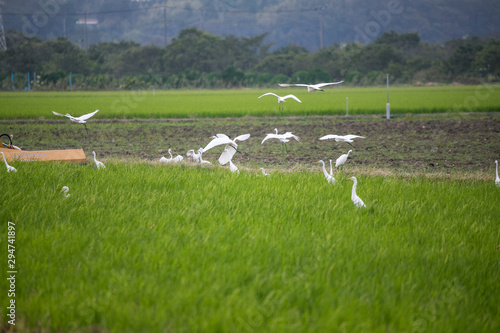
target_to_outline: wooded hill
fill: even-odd
[[[500,37],[500,7],[497,0],[418,0],[265,0],[252,1],[234,0],[186,0],[182,1],[152,0],[16,0],[3,2],[2,11],[6,31],[11,29],[23,32],[31,37],[38,36],[45,40],[62,36],[83,47],[102,42],[134,41],[143,45],[151,44],[165,46],[165,30],[168,43],[184,29],[193,27],[218,36],[250,37],[266,33],[265,43],[272,43],[271,50],[294,43],[311,51],[336,44],[359,42],[366,44],[371,43],[385,32],[395,31],[399,33],[417,32],[423,42],[441,44],[449,40],[466,36]],[[85,18],[95,20],[87,26],[86,39],[84,24],[77,24]]]

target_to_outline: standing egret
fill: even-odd
[[[172,162],[177,163],[181,162],[183,161],[183,157],[182,155],[178,155],[172,159]]]
[[[322,89],[321,88],[326,86],[335,85],[343,83],[343,81],[337,81],[339,82],[324,83],[320,83],[311,85],[305,84],[277,84],[281,87],[306,87],[308,91],[308,92],[321,91],[325,91]]]
[[[55,115],[69,118],[71,121],[77,123],[82,124],[84,125],[87,132],[88,134],[88,130],[86,126],[86,121],[97,113],[100,110],[97,110],[93,112],[88,114],[83,115],[79,117],[74,117],[67,113],[66,115],[61,114],[54,111],[52,111]]]
[[[168,163],[172,162],[172,156],[171,158],[167,158],[164,156],[162,156],[159,161],[159,162],[164,163]]]
[[[332,161],[330,158],[329,162],[330,164],[330,176],[334,177],[333,176]]]
[[[315,163],[317,164],[321,163],[322,165],[322,169],[325,177],[328,183],[335,184],[336,182],[335,177],[334,179],[333,175],[329,174],[328,173],[325,167],[325,164],[323,160],[319,160],[319,161]]]
[[[192,150],[188,150],[186,154],[187,156],[192,158],[193,162],[200,162],[200,154],[195,152],[195,151],[191,149]]]
[[[264,176],[269,176],[268,172],[267,174],[264,168],[260,168],[261,171]]]
[[[353,185],[352,190],[351,199],[356,206],[361,207],[366,207],[366,206],[362,200],[356,193],[357,181],[356,177],[351,177],[346,180],[349,180],[353,181]]]
[[[105,165],[101,162],[96,159],[96,155],[95,151],[93,151],[93,155],[96,166],[98,170],[102,168],[105,168]]]
[[[168,152],[170,156],[170,158],[167,158],[163,156],[160,158],[160,162],[167,163],[169,163],[174,162],[174,163],[183,161],[183,157],[180,155],[178,155],[174,158],[171,152],[171,149],[168,149]]]
[[[332,134],[330,135],[326,135],[318,139],[321,140],[333,139],[337,142],[345,142],[354,147],[351,143],[353,142],[353,139],[358,138],[364,138],[366,137],[355,135],[347,135],[341,136]]]
[[[495,160],[496,168],[496,174],[495,185],[499,187],[500,187],[500,180],[498,172],[498,162],[499,161]]]
[[[279,110],[284,110],[284,108],[283,103],[287,100],[285,99],[291,98],[295,100],[300,103],[302,103],[297,97],[291,94],[284,96],[279,96],[271,92],[270,92],[257,97],[260,98],[264,96],[270,95],[274,96],[278,98],[279,108]]]
[[[60,193],[63,193],[64,197],[68,198],[70,195],[69,193],[68,195],[69,187],[67,186],[63,186],[62,191],[61,189]]]
[[[12,166],[9,165],[6,160],[5,156],[3,152],[0,152],[2,154],[7,170],[7,172],[17,172],[17,169]]]
[[[203,160],[202,156],[204,151],[203,148],[199,148],[198,152],[199,156],[199,162],[202,164],[210,164],[212,163],[206,160]]]
[[[342,155],[336,160],[335,167],[338,168],[341,166],[343,166],[346,162],[350,153],[353,151],[351,150],[349,150],[347,154],[344,154]]]

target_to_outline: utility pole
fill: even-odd
[[[84,44],[85,52],[87,52],[87,11],[85,11],[84,14],[84,21],[85,19],[84,26]]]
[[[389,94],[389,74],[386,74],[387,86],[387,95],[386,112],[386,119],[389,120],[390,118],[390,111]]]
[[[323,21],[321,15],[320,17],[320,27],[319,31],[320,35],[320,49],[322,49],[324,44],[323,41]]]
[[[1,10],[1,6],[0,9],[0,51],[3,51],[7,50],[7,46],[5,36],[5,31],[4,31],[2,15]],[[0,2],[0,5],[4,4],[2,3],[4,2]]]
[[[166,8],[163,9],[164,23],[164,43],[166,47],[168,42],[167,37],[167,29],[166,12]]]

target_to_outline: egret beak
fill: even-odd
[[[351,178],[347,178],[349,179],[345,179],[351,181],[353,180]]]

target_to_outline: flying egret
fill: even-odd
[[[266,136],[261,143],[261,146],[266,140],[271,139],[278,139],[282,144],[285,149],[285,154],[286,152],[286,143],[290,141],[291,138],[295,139],[296,141],[300,142],[300,137],[299,137],[295,135],[291,133],[293,132],[287,132],[283,134],[278,134],[278,130],[279,129],[275,128],[275,133],[272,133],[266,134]]]
[[[235,172],[239,173],[239,171],[237,167],[233,164],[231,160],[229,160],[229,168],[232,173],[236,173]]]
[[[210,164],[212,163],[206,160],[203,160],[202,156],[204,151],[203,148],[199,148],[198,152],[199,156],[199,162],[202,164]]]
[[[287,132],[283,134],[278,134],[278,130],[279,129],[275,128],[275,133],[272,133],[266,134],[266,136],[261,143],[261,146],[266,140],[271,139],[277,139],[281,141],[279,142],[286,143],[290,141],[289,139],[292,138],[300,142],[300,137],[297,136],[292,134],[292,132]]]
[[[346,162],[349,155],[352,151],[353,150],[349,150],[347,154],[344,154],[337,158],[335,165],[336,168],[340,168],[339,167],[344,165]]]
[[[17,172],[17,169],[12,166],[9,165],[6,160],[5,156],[3,152],[0,152],[2,154],[5,164],[7,168],[7,172]]]
[[[319,160],[319,161],[315,163],[317,164],[321,163],[322,165],[322,169],[325,177],[328,183],[335,184],[336,182],[336,181],[332,174],[328,174],[327,170],[326,170],[324,161],[323,160]]]
[[[264,168],[260,168],[261,171],[264,176],[269,176],[268,172],[267,174]]]
[[[358,138],[362,138],[364,139],[366,137],[355,135],[345,135],[343,136],[331,134],[330,135],[326,135],[318,139],[320,140],[324,140],[333,139],[337,142],[345,142],[352,146],[353,139]]]
[[[258,97],[259,98],[264,97],[262,96],[272,95],[278,98],[279,107],[279,111],[280,110],[284,109],[283,103],[287,100],[285,99],[291,98],[295,100],[300,103],[302,103],[297,97],[291,94],[287,95],[282,97],[275,94],[271,92],[267,93],[266,93]]]
[[[63,186],[62,191],[61,189],[60,193],[63,193],[64,197],[68,198],[71,195],[67,192],[69,191],[69,187],[67,186]]]
[[[67,113],[66,115],[61,114],[54,111],[52,111],[55,115],[69,118],[71,121],[76,123],[83,124],[88,133],[88,130],[86,124],[87,120],[96,114],[99,110],[96,110],[96,111],[83,115],[79,117],[74,117]]]
[[[325,91],[322,89],[321,88],[326,86],[335,85],[343,83],[343,81],[337,81],[339,82],[323,83],[309,85],[307,84],[279,84],[280,87],[306,87],[308,91],[308,92],[321,91]]]
[[[352,190],[351,199],[356,206],[361,207],[366,207],[366,206],[362,200],[356,193],[357,181],[356,177],[351,177],[346,180],[349,180],[353,181],[353,185]]]
[[[250,134],[246,134],[240,135],[234,138],[235,139],[230,139],[227,135],[223,134],[217,134],[209,138],[213,139],[203,150],[204,152],[214,147],[221,145],[225,145],[225,149],[219,158],[219,164],[223,165],[227,164],[233,157],[237,150],[238,145],[235,141],[243,141],[247,140],[250,136]]]
[[[498,162],[499,161],[495,160],[496,168],[496,174],[495,185],[499,187],[500,187],[500,179],[498,173]]]
[[[96,159],[96,154],[94,150],[93,152],[94,160],[97,168],[98,170],[102,168],[105,168],[105,165],[101,162]]]

